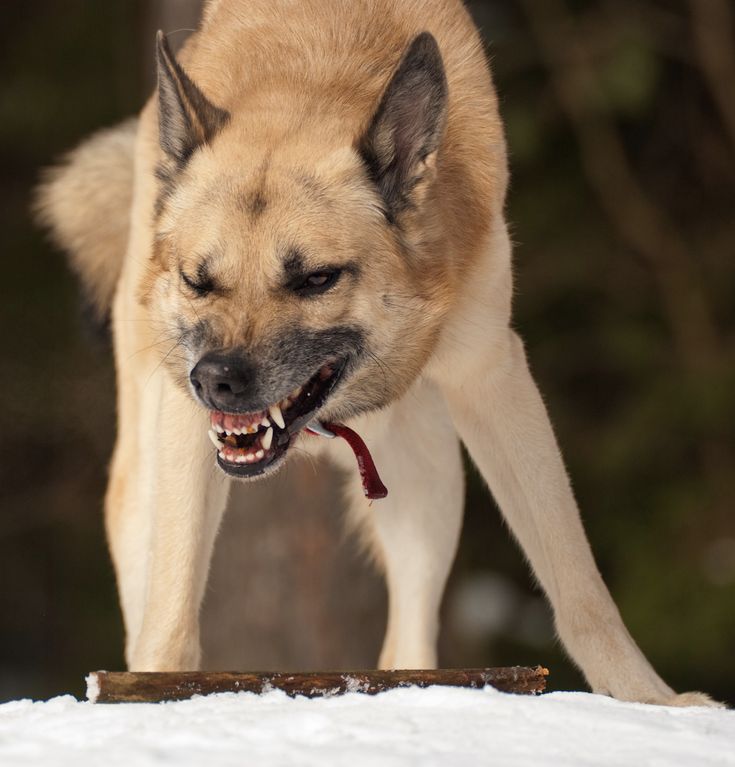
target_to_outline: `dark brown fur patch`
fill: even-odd
[[[265,190],[267,176],[270,166],[270,155],[267,155],[255,174],[256,179],[252,189],[247,192],[244,196],[241,203],[244,211],[253,219],[259,218],[264,212],[268,206],[268,202]]]
[[[253,219],[257,219],[265,210],[267,206],[267,201],[262,191],[258,190],[247,199],[246,202],[247,209]]]

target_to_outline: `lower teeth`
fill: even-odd
[[[218,454],[221,460],[227,463],[233,464],[252,463],[261,461],[265,456],[265,452],[262,448],[253,453],[239,453],[235,455],[219,450]]]

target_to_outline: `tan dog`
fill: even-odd
[[[507,177],[505,142],[493,86],[477,31],[459,0],[209,0],[200,30],[189,39],[178,63],[158,35],[159,88],[138,122],[95,136],[54,172],[41,192],[41,209],[103,312],[114,294],[113,325],[119,390],[119,431],[107,497],[107,527],[125,617],[128,665],[135,670],[195,669],[200,659],[198,615],[211,554],[232,477],[250,480],[278,469],[294,446],[326,454],[349,470],[351,505],[371,537],[388,582],[391,607],[380,667],[435,666],[438,607],[456,548],[464,499],[460,438],[485,478],[551,602],[560,638],[595,690],[623,699],[680,705],[709,702],[702,693],[675,695],[650,666],[626,630],[593,560],[547,414],[527,366],[522,343],[511,329],[511,249],[503,214]],[[348,449],[332,441],[304,436],[304,425],[344,420],[366,439],[390,493],[368,509]]]

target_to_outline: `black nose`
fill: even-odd
[[[197,394],[206,405],[213,409],[230,412],[242,411],[251,394],[254,377],[252,366],[242,356],[218,352],[210,352],[202,357],[190,373],[190,380]]]

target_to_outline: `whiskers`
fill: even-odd
[[[387,401],[389,394],[388,367],[375,353],[369,350],[366,350],[367,356],[376,364],[382,375],[383,382],[382,385],[383,389],[382,394],[384,400]]]
[[[174,341],[165,353],[151,371],[146,380],[144,387],[145,388],[153,377],[165,363],[172,359],[184,363],[188,363],[188,358],[186,354],[182,354],[178,352],[179,348],[189,351],[184,342],[185,334],[179,332]],[[164,343],[168,343],[171,339],[167,341],[162,341],[152,344],[150,348],[154,348]]]

